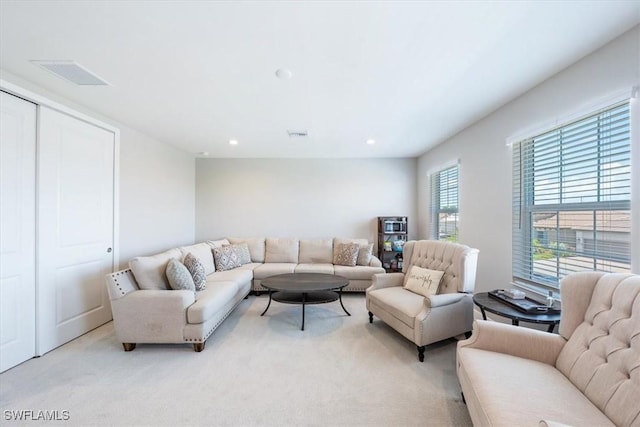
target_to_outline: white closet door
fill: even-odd
[[[36,134],[36,105],[0,91],[0,166],[1,180],[0,203],[0,373],[26,360],[35,356],[35,236]]]
[[[38,342],[37,351],[40,355],[110,320],[111,314],[105,283],[105,275],[112,271],[114,260],[113,252],[114,232],[114,157],[115,137],[114,133],[51,109],[41,106],[39,118],[39,185],[38,216],[39,231],[38,264]]]

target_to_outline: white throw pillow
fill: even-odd
[[[406,282],[404,286],[406,289],[420,295],[429,296],[437,294],[439,289],[440,283],[444,275],[443,271],[432,270],[416,266],[412,266],[408,274]]]
[[[373,248],[373,243],[365,245],[360,245],[358,253],[357,264],[363,266],[369,266],[372,258]]]

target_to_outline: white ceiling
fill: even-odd
[[[640,23],[640,1],[534,1],[530,2],[478,1],[393,1],[271,1],[247,2],[175,1],[0,1],[0,68],[158,139],[193,153],[208,151],[212,157],[412,157],[420,154]],[[75,86],[28,62],[37,59],[75,60],[113,85],[97,87]],[[275,78],[275,70],[285,67],[294,73],[290,81]],[[307,139],[289,139],[286,129],[309,131]],[[369,137],[378,141],[374,146],[364,144]],[[229,146],[228,139],[238,139],[238,146]]]

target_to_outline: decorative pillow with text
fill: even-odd
[[[429,296],[437,294],[439,290],[441,280],[444,275],[444,271],[437,271],[419,267],[414,265],[410,270],[404,287],[408,290],[420,295]]]

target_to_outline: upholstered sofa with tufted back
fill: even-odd
[[[461,244],[430,240],[408,241],[403,248],[403,272],[372,276],[372,286],[366,290],[366,305],[369,312],[369,319],[372,324],[374,315],[382,320],[405,337],[417,345],[419,361],[423,362],[426,345],[465,333],[471,333],[473,318],[473,306],[472,293],[474,289],[478,254],[478,250]],[[425,296],[412,292],[404,287],[413,266],[444,272],[436,295]]]
[[[457,358],[457,373],[474,426],[557,425],[594,426],[640,426],[640,275],[585,272],[569,274],[561,283],[562,313],[558,335],[489,321],[475,321],[472,338],[458,343]]]

